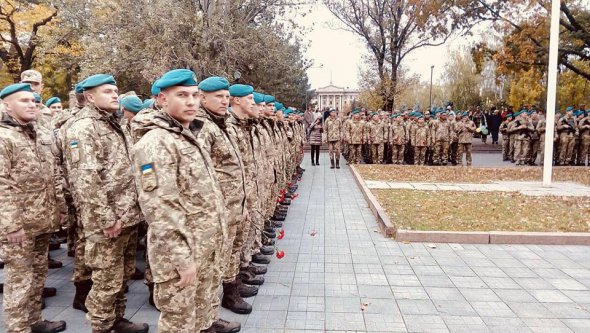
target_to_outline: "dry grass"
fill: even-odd
[[[470,183],[488,183],[498,181],[542,181],[542,167],[517,167],[501,168],[481,167],[477,168],[457,167],[431,167],[384,165],[355,165],[361,176],[366,180],[389,181],[420,182],[447,182]],[[560,181],[575,182],[590,186],[590,168],[584,167],[556,167],[553,171],[553,181]]]
[[[516,193],[497,192],[491,193],[487,192],[477,193],[444,191],[386,190],[372,190],[392,221],[398,228],[408,230],[459,231],[516,231],[539,232],[589,232],[590,202],[587,198],[565,197],[539,197],[527,196]]]

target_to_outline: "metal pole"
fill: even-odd
[[[547,111],[546,122],[545,145],[543,173],[543,186],[551,186],[552,180],[553,158],[553,142],[555,122],[556,97],[557,81],[558,52],[559,42],[559,34],[560,4],[560,0],[552,0],[551,15],[550,38],[548,74],[547,99]]]
[[[433,75],[433,71],[434,65],[432,65],[431,68],[430,86],[429,103],[429,107],[431,113],[432,111],[432,93]]]

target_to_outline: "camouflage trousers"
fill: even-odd
[[[525,164],[529,161],[528,160],[527,156],[529,156],[530,146],[530,140],[522,140],[518,139],[520,140],[515,140],[515,150],[514,155],[515,153],[514,159],[516,160],[517,164],[518,165]]]
[[[329,153],[330,159],[339,159],[340,157],[341,152],[340,141],[332,141],[328,142]]]
[[[362,152],[361,144],[349,144],[349,164],[356,164],[360,163],[361,156]]]
[[[197,283],[184,287],[179,287],[175,285],[180,281],[180,277],[161,283],[156,283],[154,287],[154,300],[156,307],[160,310],[160,314],[158,324],[158,332],[165,333],[190,332],[199,332],[200,328],[197,325],[197,307],[198,307],[196,294],[197,288]]]
[[[5,262],[5,274],[3,308],[4,325],[7,333],[31,332],[30,325],[41,321],[42,293],[47,274],[47,257],[50,234],[43,234],[26,240],[19,244],[10,243],[3,241],[0,245],[0,258]]]
[[[457,164],[462,165],[463,161],[463,155],[465,152],[467,166],[471,166],[472,164],[472,143],[458,143],[458,145]]]
[[[249,221],[247,221],[242,218],[242,214],[239,214],[239,216],[235,217],[233,223],[230,224],[228,228],[228,238],[224,243],[226,247],[222,251],[222,259],[221,268],[223,276],[222,282],[226,283],[234,281],[239,272],[242,249],[249,232],[246,227],[249,227]]]
[[[570,163],[572,159],[574,150],[574,139],[573,135],[561,134],[560,137],[559,152],[560,150],[559,157],[559,163],[562,165]]]
[[[510,140],[509,136],[505,135],[502,135],[502,152],[503,160],[510,160]]]
[[[538,139],[534,139],[536,140],[531,140],[531,147],[528,158],[529,162],[534,163],[535,163],[537,158],[540,147],[540,140]]]
[[[458,148],[459,144],[458,141],[454,141],[449,144],[449,161],[454,164],[457,164],[458,162]]]
[[[590,134],[586,135],[583,135],[581,138],[580,148],[578,156],[578,161],[577,161],[579,165],[586,165],[586,162],[589,161],[590,145]]]
[[[437,164],[441,164],[446,165],[448,161],[449,151],[449,142],[447,141],[437,141],[435,144],[434,163]]]
[[[260,249],[256,245],[257,229],[263,229],[263,221],[258,215],[259,214],[252,211],[250,211],[250,217],[247,224],[248,228],[244,243],[242,247],[241,255],[240,259],[241,267],[247,267],[251,261],[253,255]],[[256,213],[257,215],[252,215]]]
[[[91,323],[92,328],[98,330],[109,330],[117,319],[123,318],[126,306],[126,297],[124,293],[124,287],[135,269],[135,258],[137,239],[137,226],[123,228],[118,238],[107,238],[103,235],[93,235],[86,238],[85,257],[86,264],[92,269],[92,276],[93,284],[85,304],[89,311],[86,316]]]
[[[204,258],[202,265],[197,273],[196,303],[197,307],[196,310],[197,318],[196,320],[197,330],[205,330],[209,328],[218,317],[220,302],[219,296],[221,283],[222,273],[220,268],[221,260],[219,253],[214,253],[208,258]]]
[[[382,144],[371,144],[370,146],[371,158],[371,162],[374,164],[379,164],[381,163],[382,153]]]
[[[426,146],[417,146],[413,148],[415,149],[414,165],[425,165],[426,152],[427,148]]]
[[[509,151],[508,156],[511,161],[515,161],[516,160],[515,155],[516,137],[515,135],[510,135],[509,138]]]
[[[392,162],[395,164],[402,164],[404,159],[404,154],[405,146],[402,144],[393,144],[392,147]]]
[[[79,282],[91,280],[92,274],[92,270],[86,265],[85,260],[85,247],[86,239],[81,225],[75,227],[76,233],[75,253],[74,260],[74,269],[72,279],[73,282]]]

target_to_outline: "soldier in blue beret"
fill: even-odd
[[[143,103],[140,98],[135,95],[129,95],[131,96],[126,96],[120,100],[121,109],[123,113],[123,117],[126,121],[123,125],[127,124],[137,113],[143,109]]]
[[[149,108],[153,108],[155,101],[155,99],[151,98],[143,101],[143,104],[142,108],[145,109]]]

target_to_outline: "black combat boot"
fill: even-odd
[[[274,252],[274,247],[270,246],[264,246],[260,248],[260,252],[264,255],[273,255],[275,251]]]
[[[240,314],[248,314],[252,312],[252,307],[249,303],[245,302],[239,294],[238,289],[238,284],[235,280],[229,283],[223,283],[223,295],[221,303],[222,307],[223,307],[235,313]]]
[[[142,271],[137,267],[136,266],[134,274],[131,276],[131,280],[143,280],[145,275],[143,271]]]
[[[239,279],[240,278],[242,283],[250,285],[260,285],[264,284],[265,279],[261,276],[258,276],[255,274],[251,272],[246,268],[241,268],[239,275]]]
[[[266,238],[265,236],[262,240],[262,244],[264,245],[268,245],[273,246],[277,243],[276,242],[274,239]]]
[[[0,294],[3,294],[3,288],[4,284],[2,283],[0,283]]]
[[[270,258],[261,254],[257,254],[252,257],[252,261],[253,263],[262,264],[269,264],[270,262]]]
[[[330,169],[334,169],[335,168],[335,164],[334,159],[333,157],[330,157],[331,164]]]
[[[72,305],[74,309],[80,310],[87,313],[88,311],[85,305],[85,301],[91,289],[93,284],[92,280],[84,280],[86,281],[77,282],[73,283],[75,284],[76,291]]]
[[[339,160],[341,159],[337,158],[336,159],[336,169],[340,169]]]
[[[51,269],[55,269],[63,267],[63,263],[60,261],[55,260],[48,256],[48,268]]]
[[[31,331],[34,333],[53,333],[65,331],[66,327],[66,325],[65,321],[53,321],[43,320],[35,324],[31,325]]]
[[[253,285],[247,285],[242,282],[240,274],[236,279],[238,294],[243,298],[253,297],[254,296],[258,294],[258,287]]]
[[[211,331],[207,330],[204,332],[225,333],[236,333],[240,331],[241,329],[241,324],[237,322],[232,322],[219,318],[213,324],[210,329]]]
[[[56,288],[52,287],[44,287],[42,293],[42,298],[47,298],[56,296],[57,290]]]
[[[267,273],[267,269],[266,266],[254,265],[251,264],[251,265],[247,267],[248,271],[256,275],[262,275]]]
[[[149,325],[145,323],[134,323],[124,318],[121,318],[116,321],[112,328],[115,333],[147,333],[149,329]]]

